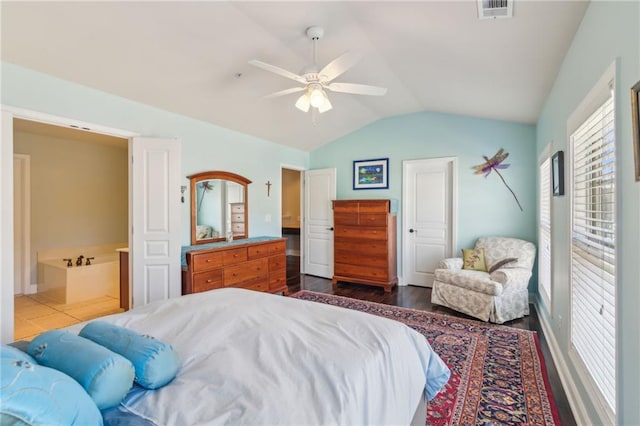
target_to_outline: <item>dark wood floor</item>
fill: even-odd
[[[302,290],[306,290],[337,295],[380,303],[457,316],[462,318],[475,319],[444,307],[431,304],[431,289],[413,286],[406,286],[396,287],[389,293],[385,293],[382,288],[346,283],[339,283],[336,289],[333,288],[331,280],[313,276],[300,274],[300,258],[296,256],[287,256],[287,282],[290,294]],[[552,392],[556,402],[560,419],[560,425],[571,426],[576,424],[546,342],[535,308],[532,304],[530,308],[531,312],[528,317],[508,322],[503,325],[537,332],[545,361]]]

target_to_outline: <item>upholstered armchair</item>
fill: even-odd
[[[452,258],[442,260],[435,271],[431,299],[432,303],[447,307],[485,321],[500,323],[529,315],[528,285],[534,263],[536,251],[534,244],[520,239],[501,237],[483,237],[476,240],[475,249],[484,249],[484,259],[487,271],[463,269],[463,258]]]

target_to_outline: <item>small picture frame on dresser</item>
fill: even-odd
[[[388,174],[388,168],[389,158],[380,158],[382,159],[358,160],[353,162],[353,190],[370,189],[389,189]]]

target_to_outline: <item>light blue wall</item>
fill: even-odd
[[[640,3],[635,1],[624,2],[616,1],[592,1],[570,48],[553,88],[544,105],[537,127],[537,152],[541,153],[547,144],[552,143],[553,151],[562,150],[567,151],[566,121],[612,62],[617,61],[616,89],[615,94],[619,208],[618,217],[618,281],[617,285],[618,353],[618,425],[637,425],[640,421],[640,334],[639,330],[640,316],[640,183],[634,181],[634,173],[629,88],[640,79]],[[588,412],[588,424],[598,424],[600,420],[568,356],[570,341],[569,335],[570,299],[569,264],[570,239],[568,218],[570,214],[569,196],[553,198],[552,211],[553,229],[552,233],[553,261],[552,297],[551,315],[541,303],[540,315],[552,325],[554,336],[549,336],[557,341],[571,376]]]
[[[494,235],[520,237],[535,242],[536,238],[535,172],[535,128],[531,125],[453,115],[423,112],[383,119],[311,152],[310,168],[337,167],[337,198],[391,198],[402,199],[402,160],[443,157],[457,157],[458,161],[458,234],[455,251],[461,248],[471,247],[479,236]],[[389,190],[353,190],[352,179],[353,160],[389,158]],[[497,175],[493,173],[486,178],[473,173],[472,166],[484,163],[483,156],[492,156],[502,147],[510,154],[505,162],[512,165],[507,169],[500,172],[517,195],[524,209],[520,211],[513,197]],[[400,251],[402,232],[398,232],[398,246]],[[400,211],[398,230],[402,229]]]
[[[3,62],[2,67],[2,96],[0,100],[2,104],[70,118],[109,127],[138,133],[142,136],[180,139],[182,144],[182,163],[183,185],[189,185],[186,175],[209,170],[225,170],[245,176],[253,182],[249,187],[250,236],[269,235],[281,235],[279,219],[280,212],[281,164],[306,168],[309,154],[304,152],[197,120],[152,107]],[[187,189],[181,217],[183,244],[190,245],[190,228],[189,193]],[[267,197],[265,184],[268,180],[273,184],[270,197]],[[271,222],[266,220],[267,215],[271,216]]]

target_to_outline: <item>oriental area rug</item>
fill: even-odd
[[[537,333],[529,331],[450,316],[303,290],[289,297],[313,301],[365,312],[402,322],[425,336],[435,352],[442,358],[452,372],[450,380],[441,391],[428,405],[426,424],[434,426],[451,425],[560,425],[556,406],[549,384],[543,357],[540,350]]]

